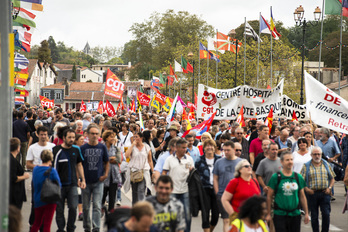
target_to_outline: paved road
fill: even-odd
[[[335,189],[336,201],[332,202],[331,207],[331,222],[330,231],[339,231],[348,232],[348,214],[342,214],[342,210],[345,198],[344,195],[344,188],[342,182],[335,183]],[[28,220],[30,213],[30,204],[31,200],[30,187],[31,189],[30,183],[31,179],[26,181],[26,188],[28,201],[24,203],[22,211],[23,220],[22,223],[22,229],[21,231],[25,232],[29,232]],[[191,231],[195,232],[198,231],[202,231],[201,226],[201,220],[199,216],[192,219]],[[131,196],[129,191],[127,194],[122,193],[122,205],[131,206]],[[83,228],[82,221],[76,221],[76,232],[84,232]],[[308,232],[312,231],[311,228],[310,223],[305,226],[302,222],[301,232]],[[222,231],[222,220],[220,219],[216,227],[215,231],[219,232]],[[57,231],[56,223],[54,218],[51,228],[51,232]],[[67,216],[67,206],[65,210]],[[106,231],[104,227],[102,231]]]

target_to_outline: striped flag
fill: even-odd
[[[271,6],[271,14],[270,25],[271,23],[270,27],[271,33],[272,31],[272,35],[277,41],[281,36],[282,35],[278,33],[275,26],[273,17],[272,8]]]
[[[29,61],[25,56],[18,53],[16,53],[15,56],[14,63],[16,68],[22,69],[26,69],[28,67]]]
[[[18,11],[18,13],[14,20],[14,22],[15,22],[27,25],[31,27],[36,27],[36,23],[33,21],[35,18],[37,16],[24,8],[19,8],[15,7],[14,9]]]
[[[254,30],[248,22],[246,22],[245,31],[246,32],[244,32],[246,36],[250,36],[254,38],[253,39],[256,41],[258,41],[262,42],[262,40]]]
[[[42,0],[34,1],[36,0],[29,1],[31,0],[12,0],[12,1],[14,7],[23,8],[31,10],[39,11],[43,11],[43,9]]]

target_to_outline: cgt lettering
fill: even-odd
[[[124,84],[120,81],[109,78],[106,83],[108,87],[111,87],[113,91],[118,92],[119,90],[124,91]]]
[[[203,107],[203,112],[207,112],[205,113],[209,114],[213,113],[213,109],[214,111],[213,107]]]

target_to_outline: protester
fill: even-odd
[[[34,125],[35,129],[32,133],[31,131],[30,137],[28,143],[28,147],[35,143],[37,143],[39,139],[38,140],[38,136],[37,131],[38,127],[43,126],[43,124],[40,120],[36,120],[38,121],[35,121]]]
[[[237,142],[241,144],[241,153],[240,158],[241,158],[245,159],[250,160],[249,155],[249,142],[245,139],[243,135],[244,131],[244,129],[239,127],[235,129],[235,138],[232,139],[233,142]]]
[[[267,208],[268,212],[267,219],[270,222],[271,218],[272,199],[274,195],[274,215],[273,220],[276,232],[299,232],[301,227],[301,219],[300,204],[305,212],[304,221],[306,225],[309,221],[307,202],[304,190],[306,183],[301,175],[292,171],[293,167],[293,155],[289,150],[282,153],[280,158],[283,169],[279,172],[273,174],[268,184],[267,203]]]
[[[256,179],[252,179],[252,169],[250,163],[245,159],[243,159],[236,165],[235,170],[234,178],[229,182],[221,198],[222,205],[230,217],[231,222],[236,218],[239,212],[239,208],[242,203],[249,198],[255,195],[260,195],[261,193],[260,189],[259,184]]]
[[[120,141],[119,146],[121,147],[121,151],[125,153],[132,144],[131,139],[133,137],[133,133],[129,131],[129,125],[125,123],[124,123],[122,124],[121,125],[121,132],[119,132],[119,139],[120,137],[119,143]]]
[[[43,226],[43,232],[50,232],[50,229],[56,207],[56,203],[48,203],[42,202],[40,198],[41,194],[42,185],[46,178],[50,178],[52,181],[56,181],[61,186],[60,179],[56,170],[50,167],[52,165],[53,157],[53,153],[49,150],[43,150],[40,155],[40,159],[42,160],[42,164],[34,168],[33,173],[34,202],[35,212],[35,219],[33,224],[29,232],[38,232],[42,224]],[[45,175],[45,172],[49,169],[51,169],[48,176]]]
[[[150,148],[147,144],[143,143],[143,132],[138,132],[133,135],[134,140],[132,144],[128,149],[125,155],[125,157],[130,159],[129,165],[130,171],[130,177],[128,178],[131,182],[132,192],[132,203],[133,205],[137,202],[145,199],[145,195],[146,187],[151,184],[149,169],[153,173],[153,165],[151,152]],[[131,174],[137,172],[142,172],[142,179],[138,181],[134,181],[129,178],[134,174]]]
[[[9,204],[14,206],[21,210],[23,204],[26,200],[25,181],[27,179],[30,177],[28,173],[24,172],[23,168],[16,158],[20,151],[21,147],[21,143],[19,139],[17,138],[11,138],[10,141],[10,190],[9,195],[10,199]]]
[[[255,159],[256,158],[258,154],[262,152],[262,141],[269,138],[268,137],[269,128],[265,125],[261,125],[259,128],[259,136],[252,141],[250,142],[250,146],[249,150],[250,154],[249,155],[251,164],[253,164]]]
[[[254,164],[252,168],[253,172],[253,174],[256,178],[256,174],[255,174],[260,162],[266,157],[268,149],[268,147],[271,142],[270,140],[263,140],[262,143],[262,148],[263,152],[259,153],[255,159]],[[260,186],[261,188],[261,185]]]
[[[17,114],[18,119],[14,122],[13,123],[12,127],[13,131],[13,137],[20,139],[21,143],[21,152],[20,150],[21,156],[16,157],[19,162],[21,162],[23,168],[25,168],[27,152],[28,147],[28,143],[30,136],[30,131],[31,131],[29,126],[24,120],[24,113],[23,111],[19,111]]]
[[[199,150],[196,146],[192,145],[194,144],[195,136],[192,135],[192,134],[188,134],[185,136],[185,140],[186,139],[188,143],[188,147],[187,151],[190,155],[192,158],[195,163],[200,156],[200,152]]]
[[[311,160],[310,160],[304,164],[301,173],[306,182],[306,187],[304,188],[306,193],[310,211],[311,213],[311,224],[313,232],[319,232],[319,213],[318,211],[319,207],[322,214],[322,232],[328,232],[330,224],[331,198],[331,191],[333,187],[335,182],[334,178],[335,174],[328,163],[324,160],[322,160],[322,151],[320,147],[313,147],[311,154]]]
[[[214,165],[217,160],[221,158],[215,154],[215,149],[216,145],[213,140],[206,140],[203,145],[204,155],[198,157],[195,163],[195,167],[199,173],[204,190],[206,199],[205,204],[208,218],[203,222],[211,223],[207,225],[203,225],[203,229],[210,228],[210,231],[213,231],[218,222],[219,216],[219,211],[218,209],[216,195],[214,191],[213,184],[213,171]],[[211,219],[209,221],[209,215],[211,215]],[[193,137],[192,140],[193,143]]]
[[[304,138],[299,138],[297,141],[297,143],[299,150],[293,152],[293,163],[294,161],[293,171],[299,174],[303,166],[303,164],[311,160],[311,153],[312,152],[308,151],[308,141]]]
[[[155,157],[156,161],[158,159],[160,154],[163,152],[163,148],[165,144],[164,138],[165,132],[163,129],[158,129],[155,137],[152,142],[155,148],[156,154],[155,152]]]

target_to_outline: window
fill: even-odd
[[[44,97],[48,98],[49,100],[50,98],[50,93],[48,92],[44,92]]]
[[[82,79],[86,79],[86,74],[83,74],[82,77]]]
[[[55,99],[57,100],[61,100],[61,92],[56,92],[55,95]]]

